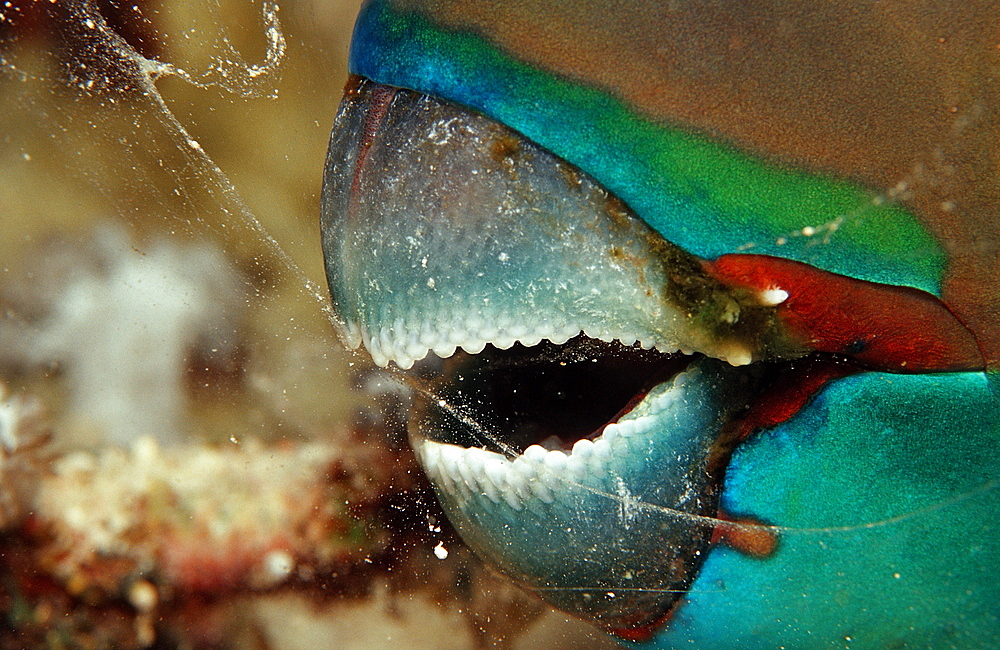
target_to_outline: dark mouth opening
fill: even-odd
[[[481,353],[473,355],[460,351],[447,359],[432,357],[418,363],[413,370],[431,383],[433,395],[447,404],[447,409],[431,403],[418,420],[429,426],[419,426],[420,435],[431,435],[435,441],[470,447],[482,447],[512,457],[535,443],[547,448],[569,450],[580,438],[596,438],[604,427],[632,409],[651,388],[686,369],[698,356],[669,354],[614,342],[606,342],[580,335],[559,346],[546,341],[530,347],[517,344],[504,351],[489,344]]]

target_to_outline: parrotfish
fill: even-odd
[[[452,524],[481,559],[551,604],[625,639],[659,647],[996,646],[1000,644],[1000,381],[1000,220],[997,216],[996,16],[984,7],[952,17],[953,7],[796,7],[759,4],[571,1],[370,0],[358,17],[350,57],[351,77],[333,127],[322,194],[322,243],[333,304],[345,342],[404,375],[420,397],[410,415],[410,441]]]

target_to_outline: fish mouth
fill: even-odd
[[[332,136],[323,192],[323,247],[333,304],[348,346],[365,348],[378,366],[397,365],[418,397],[409,422],[411,443],[448,516],[467,544],[484,560],[557,607],[615,631],[645,628],[664,618],[692,583],[712,541],[726,462],[735,442],[733,425],[768,380],[768,359],[799,357],[806,349],[777,326],[774,295],[730,288],[713,279],[700,260],[669,243],[587,175],[490,118],[418,93],[354,78],[349,85]]]
[[[690,586],[706,556],[714,531],[725,461],[732,446],[728,426],[742,396],[754,390],[745,373],[711,359],[666,355],[660,364],[632,360],[625,346],[605,346],[618,363],[635,371],[621,389],[650,369],[649,381],[629,400],[624,391],[614,396],[628,401],[601,425],[592,425],[617,404],[608,394],[600,396],[598,405],[576,410],[572,403],[585,401],[594,384],[589,382],[598,374],[612,381],[616,372],[591,368],[593,361],[567,362],[565,377],[542,379],[549,395],[535,395],[526,409],[517,398],[508,377],[496,380],[513,361],[519,373],[545,375],[550,365],[537,366],[517,349],[513,358],[503,351],[446,375],[449,388],[426,400],[411,424],[412,444],[449,517],[468,545],[496,568],[557,607],[616,631],[650,626],[664,617]],[[575,387],[585,388],[560,409],[534,411],[538,399],[568,396]],[[462,386],[471,380],[480,381],[491,399],[462,400]],[[535,390],[537,382],[527,381],[520,390]],[[553,419],[562,412],[568,416],[563,422]]]
[[[581,440],[592,443],[600,438],[605,427],[613,424],[633,409],[651,389],[688,369],[696,357],[644,349],[639,345],[626,346],[617,341],[607,342],[591,339],[581,334],[560,345],[545,341],[530,347],[519,343],[504,351],[490,344],[479,354],[459,352],[446,359],[435,356],[416,363],[414,370],[427,379],[427,389],[438,401],[429,403],[433,411],[422,415],[428,421],[414,430],[414,435],[438,442],[469,448],[479,447],[510,459],[523,455],[529,447],[536,446],[549,450],[570,453]],[[466,425],[453,421],[466,415]]]
[[[412,368],[426,381],[410,422],[410,441],[448,516],[469,546],[496,568],[551,604],[617,632],[654,625],[668,614],[690,586],[708,552],[713,537],[726,462],[735,443],[733,423],[759,389],[763,377],[757,365],[740,368],[698,355],[671,354],[579,336],[559,345],[548,342],[502,350],[489,345],[479,354],[458,353],[444,360],[432,355]]]

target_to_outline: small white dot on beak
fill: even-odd
[[[760,292],[759,297],[760,303],[765,306],[775,306],[781,304],[787,300],[789,296],[788,292],[778,288],[772,288]]]

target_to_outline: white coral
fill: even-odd
[[[47,313],[21,353],[32,363],[57,363],[65,372],[70,394],[70,408],[77,423],[114,443],[126,444],[138,434],[152,435],[162,441],[174,440],[183,429],[185,360],[196,346],[221,355],[235,346],[236,322],[244,297],[240,278],[218,249],[202,244],[179,244],[165,240],[155,241],[139,250],[119,228],[104,228],[94,238],[91,264],[80,265],[61,279]]]

